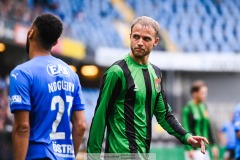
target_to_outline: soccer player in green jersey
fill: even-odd
[[[211,144],[214,144],[214,140],[211,131],[209,115],[206,106],[205,102],[207,95],[208,89],[206,85],[203,81],[194,81],[191,87],[191,91],[192,99],[184,106],[182,114],[183,124],[184,128],[196,135],[200,135],[205,137],[210,140],[209,141]],[[190,146],[186,146],[185,159],[188,160],[210,160],[210,156],[208,152],[204,156],[200,154],[199,150]],[[218,148],[214,145],[213,145],[212,150],[213,155],[215,159],[217,159],[219,154],[218,152]]]
[[[206,138],[198,136],[193,136],[182,127],[171,112],[171,108],[167,102],[163,91],[162,76],[160,69],[156,66],[148,62],[148,59],[153,47],[157,45],[159,40],[159,32],[160,28],[158,23],[150,17],[143,16],[134,20],[131,29],[130,37],[131,45],[131,52],[124,57],[123,59],[116,62],[105,72],[96,107],[94,116],[92,122],[89,135],[87,153],[101,153],[103,139],[104,139],[105,128],[107,127],[105,153],[149,153],[151,138],[151,122],[153,115],[155,115],[159,124],[169,133],[179,139],[182,143],[201,148],[202,152],[205,153],[205,147],[204,142],[208,143]]]

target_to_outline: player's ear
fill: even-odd
[[[159,38],[157,37],[156,36],[155,41],[153,45],[153,47],[157,45],[159,41]]]
[[[30,39],[33,37],[34,31],[32,27],[29,32],[28,37]]]

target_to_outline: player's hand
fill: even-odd
[[[208,144],[209,144],[208,140],[204,137],[198,136],[192,136],[187,139],[187,143],[191,145],[193,147],[201,148],[201,151],[204,155],[205,153],[205,146],[204,142]]]

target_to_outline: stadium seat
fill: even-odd
[[[160,24],[163,29],[167,31],[171,39],[183,53],[188,52],[200,53],[205,51],[222,52],[230,51],[235,53],[239,52],[239,48],[238,44],[240,40],[239,26],[240,0],[227,0],[217,1],[201,0],[197,1],[191,0],[151,0],[147,1],[143,0],[124,0],[123,3],[124,3],[133,10],[135,17],[146,15],[156,19]],[[123,13],[125,12],[116,9],[111,0],[97,0],[93,1],[85,0],[71,0],[73,1],[63,0],[61,2],[57,0],[48,0],[44,1],[39,1],[38,5],[42,7],[42,11],[53,12],[51,13],[58,14],[62,19],[67,29],[64,35],[83,42],[87,46],[96,49],[101,46],[122,48],[126,47],[125,43],[121,38],[120,34],[113,24],[114,21],[119,21],[124,22]],[[33,17],[30,16],[36,16],[35,1],[29,0],[26,3],[29,8],[29,12],[33,12],[28,16],[24,9],[19,13],[19,7],[14,7],[9,9],[9,14],[4,12],[4,14],[0,17],[9,16],[8,18],[17,21],[25,15],[21,22],[24,24],[28,24]],[[16,6],[21,6],[22,1],[16,2]],[[53,4],[58,6],[54,8],[50,7]],[[4,9],[0,5],[0,9]]]

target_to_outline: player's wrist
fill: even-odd
[[[184,144],[186,144],[191,145],[188,143],[188,139],[193,136],[192,134],[188,132],[188,134],[187,132],[184,136]]]

